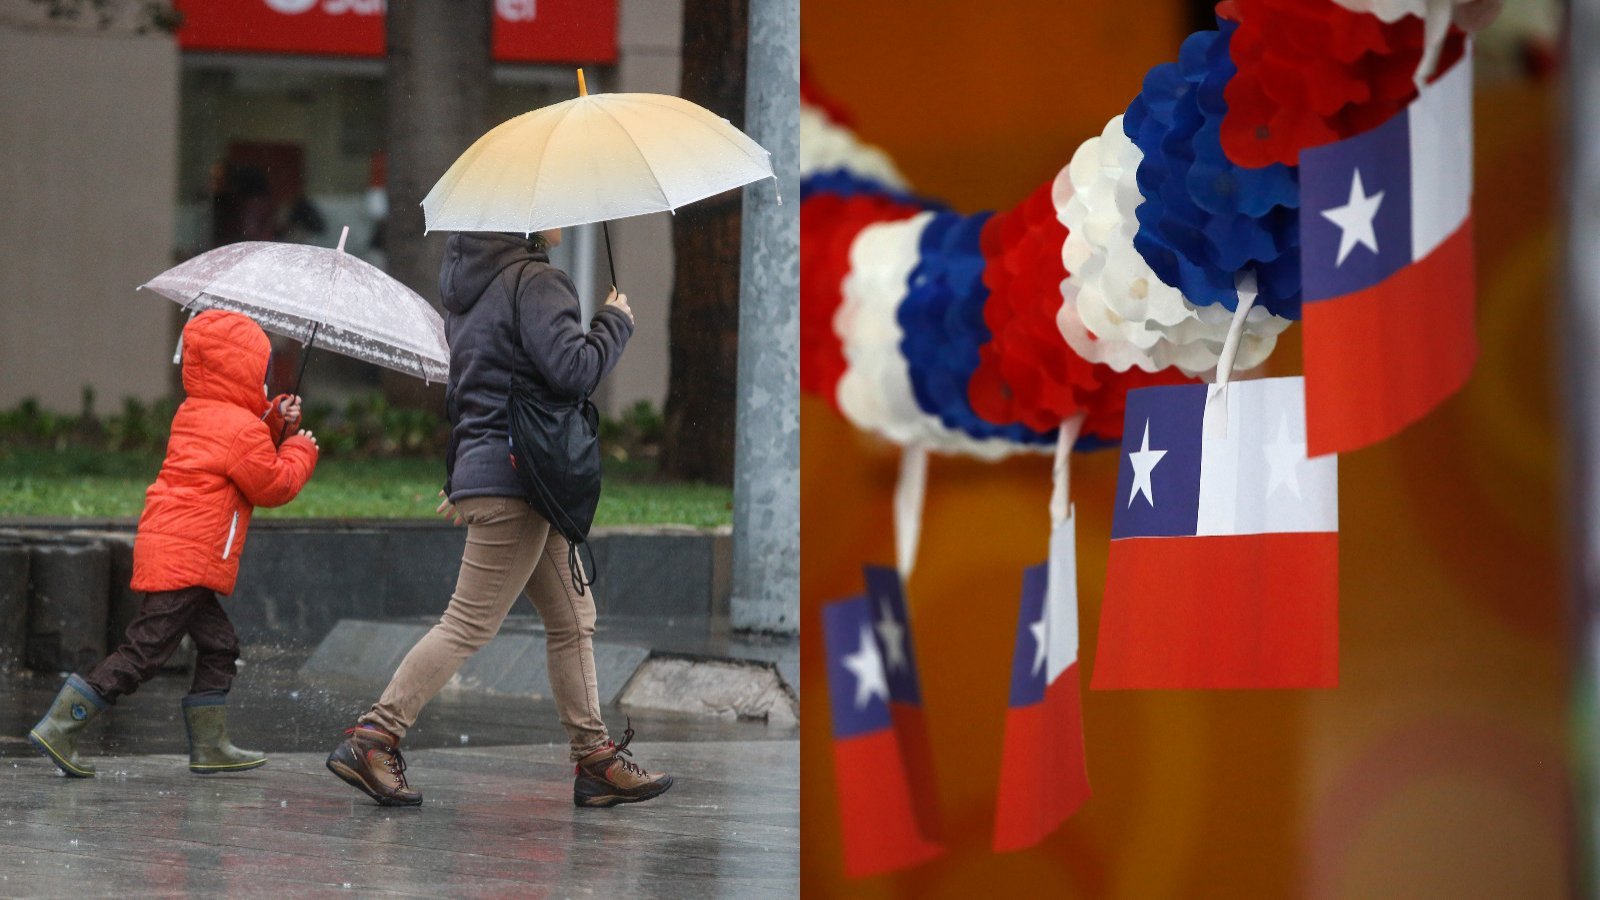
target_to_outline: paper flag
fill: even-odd
[[[904,754],[890,707],[890,679],[875,628],[871,601],[866,597],[856,597],[827,604],[822,610],[827,659],[827,676],[833,721],[835,773],[847,876],[858,878],[909,867],[939,855],[943,850],[924,833]]]
[[[1090,796],[1085,759],[1078,658],[1078,634],[1074,521],[1070,515],[1052,531],[1050,562],[1025,570],[1003,746],[994,843],[996,852],[1020,850],[1035,845],[1063,824]]]
[[[931,744],[923,709],[916,659],[902,579],[893,568],[868,566],[863,570],[872,612],[874,634],[878,641],[887,679],[891,719],[899,740],[915,811],[923,835],[937,840],[943,832],[937,804],[937,791]]]
[[[1147,388],[1129,395],[1093,686],[1097,689],[1326,688],[1337,684],[1337,457],[1307,458],[1302,378],[1276,378],[1216,385]]]
[[[1391,436],[1430,411],[1467,381],[1476,359],[1471,193],[1472,162],[1471,57],[1458,63],[1405,110],[1371,132],[1301,153],[1305,371],[1310,455],[1356,450]]]

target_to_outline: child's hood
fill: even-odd
[[[264,331],[250,318],[240,313],[208,309],[191,319],[183,330],[182,377],[185,390],[189,397],[229,402],[259,415],[266,411],[268,403],[263,391],[271,352],[271,345]]]

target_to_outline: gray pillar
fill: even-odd
[[[1600,886],[1600,793],[1600,613],[1600,353],[1600,226],[1600,58],[1587,43],[1600,31],[1600,0],[1572,0],[1567,55],[1569,112],[1567,198],[1566,308],[1563,325],[1572,468],[1574,553],[1576,662],[1572,691],[1577,795],[1574,805],[1579,836],[1575,896],[1595,896]]]
[[[752,185],[744,193],[739,328],[731,618],[734,628],[795,633],[799,628],[799,409],[798,386],[799,211],[798,132],[799,84],[799,0],[751,0],[749,8],[746,112],[744,121],[751,137],[771,152],[782,206],[770,181]]]

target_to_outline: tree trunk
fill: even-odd
[[[489,128],[489,90],[492,76],[491,43],[493,14],[491,0],[389,0],[387,5],[386,128],[388,215],[384,228],[388,273],[439,307],[438,280],[447,233],[425,234],[421,199],[461,153]],[[412,407],[442,405],[442,385],[426,390],[420,380],[384,370],[384,389],[391,401]]]
[[[726,483],[732,482],[735,435],[735,396],[741,229],[741,193],[729,192],[679,210],[673,223],[675,268],[669,320],[670,376],[664,415],[662,471],[667,477]],[[745,91],[747,0],[685,0],[682,57],[682,96],[742,126]]]

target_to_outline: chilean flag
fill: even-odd
[[[1050,563],[1025,569],[1004,736],[993,847],[998,852],[1021,850],[1036,845],[1066,821],[1091,796],[1085,761],[1078,660],[1078,635],[1074,527],[1071,516],[1052,533]]]
[[[1357,449],[1390,437],[1430,411],[1467,381],[1476,358],[1472,221],[1472,71],[1469,53],[1406,109],[1378,127],[1356,137],[1303,151],[1300,158],[1304,348],[1309,452],[1313,456]]]
[[[866,566],[864,572],[873,618],[873,628],[883,660],[888,687],[888,702],[893,726],[899,739],[915,810],[922,833],[929,838],[938,839],[942,833],[930,739],[921,701],[920,688],[902,580],[898,571],[892,567]]]
[[[1200,384],[1150,388],[1129,392],[1093,689],[1329,688],[1337,685],[1337,456],[1308,457],[1302,377],[1234,382],[1224,387]]]
[[[856,597],[828,604],[823,609],[828,681],[833,721],[835,774],[847,875],[855,879],[915,865],[939,855],[943,850],[922,831],[904,756],[889,706],[890,686],[874,625],[873,608],[868,597]]]

